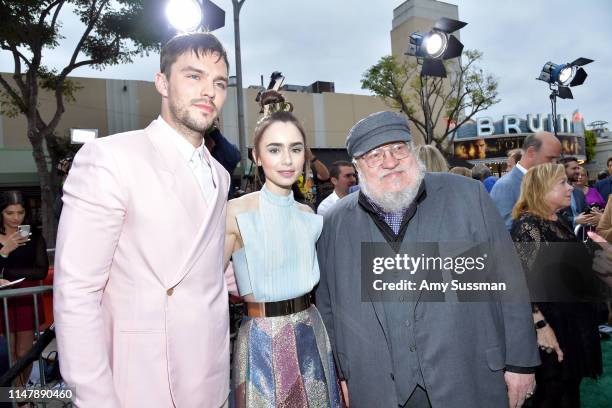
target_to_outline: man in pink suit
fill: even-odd
[[[162,98],[161,115],[145,129],[106,137],[84,145],[77,155],[64,188],[64,204],[59,229],[55,263],[54,310],[62,376],[74,388],[78,407],[220,407],[227,403],[229,384],[228,286],[222,270],[226,204],[229,182],[229,174],[209,153],[203,144],[204,131],[213,123],[226,98],[228,67],[226,52],[216,37],[206,32],[173,37],[161,50],[161,72],[155,76],[155,85]]]

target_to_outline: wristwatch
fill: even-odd
[[[534,324],[534,325],[536,329],[540,329],[546,326],[547,326],[547,322],[543,319],[538,321]]]

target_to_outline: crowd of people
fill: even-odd
[[[452,170],[436,146],[415,146],[406,116],[391,112],[377,112],[358,121],[347,134],[346,148],[350,161],[336,161],[328,168],[313,155],[298,115],[282,110],[264,115],[254,130],[252,160],[261,172],[262,188],[231,200],[230,174],[240,158],[214,125],[227,96],[229,62],[223,45],[210,32],[176,36],[163,46],[155,87],[161,96],[161,115],[144,129],[106,137],[87,144],[77,153],[64,186],[55,260],[54,313],[62,377],[75,390],[76,406],[87,407],[349,407],[580,407],[580,380],[603,373],[598,325],[608,318],[604,303],[612,281],[612,193],[612,158],[607,162],[611,176],[590,187],[586,173],[575,158],[561,158],[561,143],[547,131],[528,136],[520,150],[509,152],[507,173],[498,180],[485,165]],[[383,294],[363,282],[366,245],[399,253],[416,244],[436,243],[437,256],[455,257],[483,242],[490,250],[486,273],[511,287],[515,298],[496,295],[479,302],[453,301],[447,293],[395,291]],[[15,192],[1,201],[0,260],[5,279],[42,279],[47,265],[38,252],[45,247],[42,237],[19,235],[27,209]],[[238,333],[230,367],[228,293],[242,297],[246,314]],[[32,322],[16,319],[17,356],[21,330],[31,330]],[[419,275],[424,281],[444,282],[444,271]],[[328,179],[334,190],[325,198],[315,186]],[[560,291],[549,294],[549,285]]]

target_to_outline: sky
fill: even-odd
[[[504,114],[515,114],[524,117],[529,113],[550,113],[549,89],[546,83],[535,80],[545,62],[566,63],[582,56],[596,61],[584,67],[589,76],[583,85],[573,89],[574,100],[558,100],[558,113],[570,114],[576,109],[580,110],[587,124],[596,120],[606,120],[612,129],[612,81],[608,76],[612,71],[612,0],[586,0],[579,2],[564,0],[448,0],[447,3],[458,5],[459,19],[469,24],[461,30],[461,40],[466,49],[479,49],[484,55],[479,65],[486,72],[492,73],[498,80],[500,103],[477,115],[501,119]],[[334,82],[336,93],[370,94],[359,85],[363,73],[383,56],[391,53],[390,34],[394,8],[402,4],[403,0],[246,0],[240,14],[243,85],[259,85],[262,74],[266,85],[271,71],[282,71],[288,84],[307,85],[318,80]],[[159,65],[157,53],[136,60],[133,64],[110,67],[100,71],[80,67],[72,73],[76,76],[139,80],[152,80]],[[59,47],[46,53],[43,60],[50,66],[63,67],[69,58],[82,27],[77,18],[67,11],[60,16],[64,38]],[[231,75],[235,74],[233,15],[231,0],[214,0],[226,13],[226,26],[214,32],[227,48]],[[12,58],[5,52],[0,52],[0,71],[12,71]]]

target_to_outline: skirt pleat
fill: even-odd
[[[235,403],[237,408],[256,407],[278,407],[297,408],[330,407],[334,408],[342,406],[335,368],[329,340],[319,313],[314,305],[306,310],[286,316],[257,318],[245,317],[240,328],[235,346],[233,366]]]

